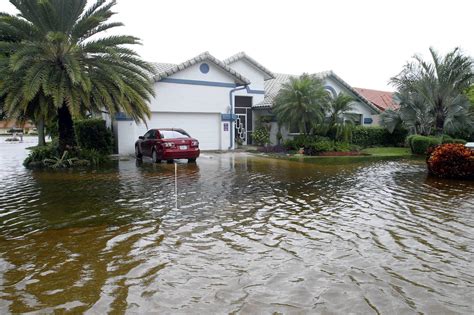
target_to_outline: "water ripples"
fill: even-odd
[[[7,147],[0,143],[0,309],[0,313],[69,311],[94,313],[117,312],[142,313],[148,311],[167,313],[257,313],[263,312],[304,313],[472,313],[474,285],[474,184],[470,182],[439,180],[426,177],[423,162],[406,160],[365,162],[353,165],[323,165],[261,158],[243,154],[204,154],[195,165],[182,163],[178,167],[179,208],[174,208],[174,165],[155,165],[147,161],[137,165],[132,161],[120,161],[104,171],[28,171],[21,166],[23,147]]]

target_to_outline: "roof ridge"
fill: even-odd
[[[274,79],[275,77],[274,73],[251,57],[243,51],[241,51],[223,60],[224,64],[228,65],[242,59],[245,59],[255,67],[265,74],[266,74],[267,78],[264,80]]]
[[[250,84],[250,80],[249,80],[227,65],[209,53],[209,51],[206,51],[173,67],[162,72],[157,74],[154,78],[155,82],[159,81],[165,78],[185,69],[202,61],[209,61],[213,63],[234,77],[241,85],[245,85]]]

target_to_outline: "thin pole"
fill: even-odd
[[[175,167],[175,208],[178,209],[178,194],[177,177],[177,164],[176,162],[174,163]]]

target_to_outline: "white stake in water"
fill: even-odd
[[[178,194],[177,177],[177,164],[176,162],[174,163],[175,169],[175,208],[178,209]]]

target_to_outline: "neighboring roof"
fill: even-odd
[[[290,77],[297,77],[297,75],[283,74],[275,73],[275,79],[266,81],[265,84],[265,94],[264,101],[256,104],[252,107],[259,108],[269,108],[273,106],[274,100],[276,96],[280,90],[282,85],[288,81]],[[376,106],[347,83],[343,79],[338,76],[332,71],[327,71],[314,74],[321,79],[324,79],[330,77],[336,81],[354,94],[358,98],[364,103],[378,113],[380,112],[380,109]]]
[[[381,110],[384,111],[388,109],[398,109],[399,105],[393,100],[393,92],[376,90],[371,89],[359,88],[354,88],[358,93],[362,95],[366,98]]]
[[[250,81],[218,59],[213,56],[208,52],[205,52],[197,56],[180,64],[176,65],[170,64],[165,64],[161,63],[155,64],[156,69],[161,71],[158,71],[154,78],[155,82],[157,82],[165,78],[190,67],[201,62],[206,61],[211,63],[229,74],[240,85],[245,85],[250,84]]]
[[[227,65],[228,65],[236,62],[243,59],[245,60],[259,70],[264,73],[265,77],[263,78],[266,80],[273,79],[275,78],[275,74],[265,67],[249,56],[244,52],[240,52],[222,61]]]

